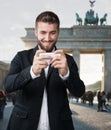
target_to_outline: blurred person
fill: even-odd
[[[102,99],[102,107],[103,111],[108,111],[108,108],[106,104],[106,95],[105,91],[102,91],[101,95],[102,93],[101,101]]]
[[[72,56],[65,54],[63,50],[58,50],[56,47],[57,40],[59,35],[59,30],[60,22],[58,16],[54,13],[50,11],[45,11],[38,15],[35,21],[35,35],[37,38],[37,46],[29,50],[25,50],[17,53],[11,63],[9,72],[4,82],[5,89],[8,93],[17,91],[16,103],[15,104],[8,125],[7,130],[74,130],[73,121],[72,122],[71,111],[69,105],[67,94],[67,88],[71,94],[77,97],[81,97],[85,91],[85,86],[83,82],[80,78],[78,72],[78,68]]]
[[[102,95],[101,91],[98,91],[97,94],[98,107],[98,109],[97,111],[99,111],[97,112],[102,111]]]
[[[6,96],[4,90],[0,90],[0,119],[3,119],[4,111],[4,110],[6,103]]]

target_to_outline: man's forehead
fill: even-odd
[[[57,30],[57,24],[53,23],[48,23],[42,22],[38,22],[37,27],[38,29],[47,30]]]

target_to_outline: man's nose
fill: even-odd
[[[50,34],[46,34],[45,40],[48,41],[50,40]]]

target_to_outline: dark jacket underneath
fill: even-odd
[[[39,120],[42,101],[44,88],[45,86],[47,91],[48,105],[48,111],[50,127],[50,130],[74,130],[74,129],[71,116],[71,111],[69,107],[69,104],[67,94],[67,88],[74,96],[78,97],[82,96],[85,91],[85,87],[78,74],[78,71],[77,66],[74,60],[71,56],[67,55],[66,56],[68,63],[70,74],[68,79],[64,81],[59,77],[58,70],[53,68],[49,67],[48,76],[46,80],[45,76],[44,71],[42,71],[40,77],[33,79],[31,78],[30,73],[30,68],[32,64],[34,55],[36,50],[37,50],[37,46],[36,48],[19,52],[14,58],[11,63],[11,65],[9,73],[6,78],[4,83],[5,89],[7,92],[11,92],[15,91],[17,92],[16,103],[12,112],[10,120],[8,126],[7,130],[37,130],[37,128]]]

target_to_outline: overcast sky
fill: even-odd
[[[24,49],[24,43],[22,42],[20,38],[25,36],[26,34],[24,28],[30,28],[34,27],[34,24],[36,16],[43,11],[49,10],[53,11],[58,14],[59,17],[61,22],[61,27],[71,27],[74,25],[76,25],[76,18],[75,13],[77,12],[83,20],[85,17],[85,13],[90,9],[90,5],[89,0],[0,0],[0,60],[7,61],[11,61],[17,52]],[[94,7],[95,13],[98,13],[99,18],[104,17],[102,16],[106,13],[108,14],[107,21],[107,25],[111,25],[111,0],[96,0]],[[83,77],[84,79],[86,75],[86,83],[88,83],[88,77],[93,80],[97,75],[91,75],[89,71],[84,68],[84,67],[87,65],[83,64],[83,73]],[[100,75],[100,73],[101,69],[96,68],[98,70],[99,70],[98,74]],[[85,57],[85,59],[82,59],[82,61],[87,60],[88,57]],[[98,80],[101,78],[99,75],[97,81]],[[93,70],[94,69],[95,70],[95,68],[91,68],[89,69]],[[94,59],[99,58],[96,56],[96,58],[94,56]],[[90,83],[95,81],[91,81],[89,80]],[[99,57],[100,60],[101,62],[100,55]],[[92,60],[90,57],[89,60],[90,58],[92,62]],[[85,67],[87,68],[89,68],[89,67]],[[95,60],[98,61],[99,61],[99,60]]]

